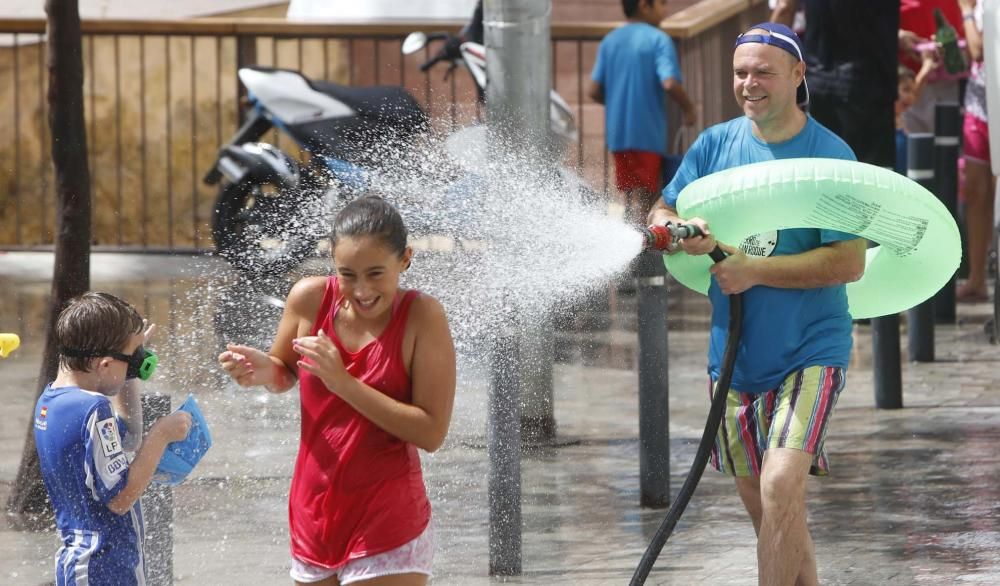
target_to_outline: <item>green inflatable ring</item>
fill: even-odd
[[[785,159],[740,166],[703,177],[687,185],[678,196],[677,209],[680,218],[705,218],[713,235],[724,244],[744,243],[748,237],[779,229],[798,228],[832,229],[861,236],[881,245],[868,250],[864,277],[847,285],[850,313],[857,320],[900,312],[923,302],[942,288],[956,271],[962,258],[959,231],[951,214],[937,198],[920,184],[890,170],[859,162],[831,159]],[[709,268],[712,262],[707,255],[690,256],[681,252],[664,256],[667,269],[681,284],[707,295],[710,282]]]

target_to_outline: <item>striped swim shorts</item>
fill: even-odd
[[[802,450],[815,456],[809,474],[824,476],[828,473],[829,467],[824,447],[827,426],[839,395],[845,384],[846,369],[833,367],[812,366],[790,374],[777,388],[761,393],[746,393],[730,390],[725,413],[711,456],[712,467],[721,472],[735,476],[759,476],[764,452],[767,448],[789,448]],[[709,392],[714,391],[715,381],[710,381]]]

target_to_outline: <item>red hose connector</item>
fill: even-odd
[[[653,250],[666,251],[670,249],[673,238],[671,233],[667,227],[662,225],[654,225],[643,229],[644,245],[644,250]]]

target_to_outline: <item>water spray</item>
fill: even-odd
[[[741,333],[742,317],[742,294],[729,295],[730,312],[728,336],[719,378],[717,382],[705,428],[690,470],[678,494],[647,548],[630,582],[630,586],[642,586],[664,546],[684,511],[704,471],[724,413]],[[684,238],[703,236],[701,229],[694,224],[669,223],[651,226],[642,230],[645,250],[673,251]],[[726,254],[717,246],[709,254],[716,263],[725,260]]]

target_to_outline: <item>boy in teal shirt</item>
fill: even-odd
[[[622,0],[623,8],[628,21],[626,25],[608,34],[601,42],[592,75],[589,96],[606,107],[606,142],[615,160],[616,186],[626,197],[626,219],[639,224],[662,187],[663,158],[667,155],[667,120],[665,99],[668,95],[681,106],[685,125],[694,125],[696,117],[695,109],[682,85],[681,73],[673,41],[658,27],[666,14],[666,0]]]

